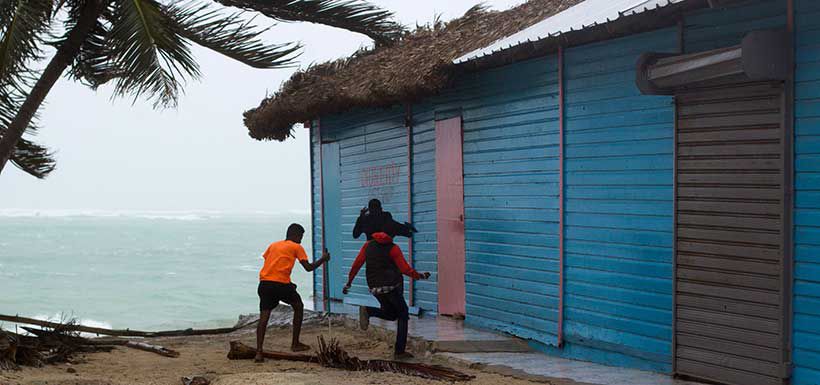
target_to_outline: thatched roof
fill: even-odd
[[[279,91],[262,101],[259,107],[245,112],[245,122],[251,137],[260,140],[284,140],[292,135],[292,125],[325,115],[342,112],[352,108],[385,106],[414,100],[434,94],[451,84],[455,66],[452,61],[462,55],[495,42],[582,1],[578,0],[532,0],[506,11],[490,11],[481,6],[472,7],[464,16],[445,23],[436,22],[428,26],[418,28],[390,46],[361,51],[349,57],[317,65],[296,73],[282,85]]]

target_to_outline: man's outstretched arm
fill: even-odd
[[[349,278],[347,283],[343,289],[343,294],[347,294],[351,286],[354,279],[358,273],[360,269],[364,264],[366,259],[365,252],[368,243],[366,242],[361,248],[359,253],[353,263],[350,271],[348,277]]]
[[[311,263],[306,260],[300,260],[300,263],[307,272],[310,272],[316,269],[326,262],[330,260],[330,256],[329,252],[325,249],[321,258]]]

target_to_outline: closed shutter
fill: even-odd
[[[782,85],[778,83],[747,83],[689,90],[677,93],[676,173],[676,355],[676,373],[729,384],[742,385],[782,384],[784,327],[782,282],[784,149],[783,144]]]

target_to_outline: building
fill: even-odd
[[[350,237],[354,221],[369,198],[378,197],[397,218],[412,220],[420,231],[411,242],[399,242],[418,270],[435,272],[432,279],[405,286],[411,304],[431,313],[465,316],[465,322],[526,338],[541,351],[566,357],[695,377],[728,384],[820,384],[820,0],[534,0],[503,13],[474,9],[455,21],[417,31],[398,43],[297,73],[279,92],[246,114],[246,124],[254,138],[285,140],[296,122],[311,122],[315,251],[325,247],[339,257],[315,283],[317,299],[364,303],[369,300],[363,279],[346,299],[341,292],[347,270],[363,241]]]

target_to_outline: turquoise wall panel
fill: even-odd
[[[466,283],[467,323],[506,332],[546,344],[556,344],[558,297],[558,96],[557,60],[555,55],[461,77],[454,88],[437,99],[438,110],[459,106],[463,118],[464,140],[464,176],[466,255]]]
[[[565,137],[565,340],[568,347],[558,352],[565,356],[665,372],[671,371],[673,240],[672,170],[674,113],[672,97],[641,95],[634,83],[637,56],[646,51],[676,52],[676,30],[667,29],[641,35],[568,49],[565,60],[566,114]]]
[[[797,0],[795,4],[796,43],[795,48],[796,63],[795,86],[795,146],[794,163],[795,175],[794,248],[793,347],[793,385],[820,385],[820,2],[809,0]]]

